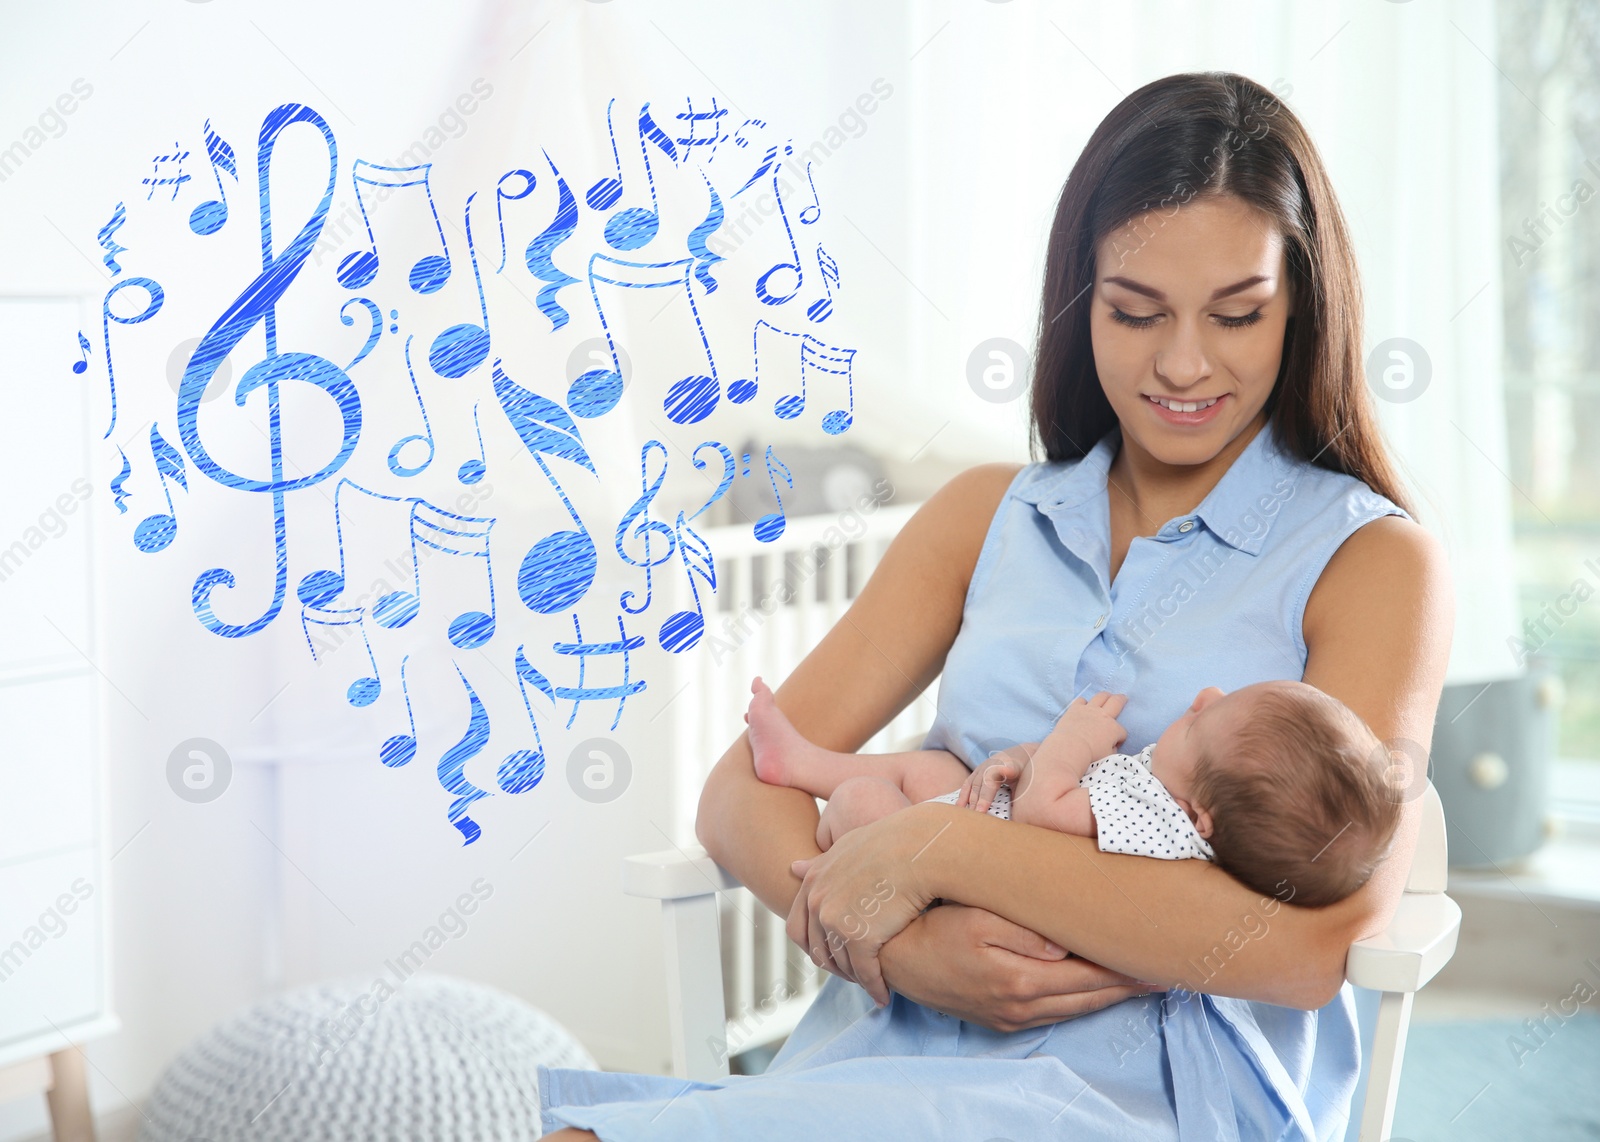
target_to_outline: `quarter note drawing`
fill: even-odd
[[[552,260],[554,249],[569,238],[577,227],[578,215],[575,198],[565,180],[546,152],[545,157],[556,180],[558,196],[557,212],[550,225],[530,242],[525,252],[525,261],[530,274],[546,284],[540,289],[536,303],[541,312],[552,322],[552,331],[562,327],[569,321],[569,313],[555,300],[559,290],[580,280],[557,267]]]
[[[389,450],[387,463],[391,473],[403,478],[413,477],[425,471],[432,463],[435,452],[435,444],[429,416],[411,360],[410,348],[413,336],[408,335],[405,344],[404,353],[407,369],[423,425],[423,433],[403,436]],[[420,463],[414,466],[407,466],[400,461],[400,452],[405,446],[418,441],[426,445],[427,453]]]
[[[571,728],[581,704],[588,701],[617,700],[617,709],[610,728],[614,730],[620,722],[627,699],[645,689],[646,681],[631,678],[631,653],[644,645],[644,637],[627,635],[621,614],[617,618],[619,637],[615,641],[591,643],[584,641],[578,616],[575,610],[572,615],[575,631],[575,642],[555,642],[552,648],[556,653],[578,658],[578,681],[575,687],[554,686],[554,694],[557,699],[572,701],[573,706],[565,727]],[[590,685],[588,678],[589,660],[595,656],[620,655],[622,659],[621,682],[608,686]]]
[[[649,440],[640,452],[640,479],[642,494],[625,512],[616,530],[614,545],[618,555],[626,564],[643,569],[645,576],[644,601],[637,606],[629,605],[635,594],[633,590],[624,591],[620,598],[620,607],[628,614],[638,614],[648,608],[653,597],[652,580],[653,568],[670,560],[676,545],[673,528],[664,522],[651,520],[648,514],[652,501],[659,492],[667,474],[669,455],[665,445],[658,440]],[[642,542],[644,552],[639,556],[630,553],[625,545],[626,538]],[[660,468],[652,481],[650,477],[651,457],[659,455]],[[652,537],[658,537],[659,556],[653,551]]]
[[[817,260],[825,291],[825,296],[813,302],[807,309],[807,315],[810,320],[817,323],[824,321],[831,315],[833,308],[833,292],[839,285],[839,270],[836,262],[819,243],[817,247]]]
[[[450,645],[463,650],[478,649],[491,639],[497,626],[490,539],[495,519],[463,516],[436,507],[425,500],[411,500],[410,535],[412,566],[410,587],[382,595],[371,608],[374,621],[384,630],[407,626],[421,610],[425,594],[445,599],[453,606],[466,597],[482,603],[481,608],[463,608],[450,619],[446,632]],[[457,558],[442,561],[434,558],[434,552]],[[424,586],[424,566],[430,569],[427,577],[434,585]]]
[[[713,354],[691,289],[692,258],[660,263],[634,263],[597,253],[590,257],[589,274],[591,291],[615,368],[591,370],[579,376],[569,388],[568,401],[576,415],[597,416],[615,407],[623,389],[620,368],[616,363],[616,345],[597,286],[601,283],[631,289],[667,289],[682,286],[705,359],[706,374],[692,373],[672,383],[662,404],[671,422],[678,424],[697,423],[711,414],[720,399],[720,384]]]
[[[126,251],[127,247],[122,246],[115,241],[114,235],[126,222],[126,209],[124,203],[118,202],[111,217],[97,234],[97,241],[105,252],[103,259],[104,263],[112,272],[113,277],[121,275],[122,269],[116,260],[117,255]]]
[[[768,445],[765,454],[765,460],[769,481],[778,506],[776,512],[764,514],[755,522],[753,532],[758,542],[769,543],[781,537],[786,527],[786,520],[781,495],[777,486],[777,473],[781,471],[786,487],[793,489],[793,474],[775,453],[772,445]]]
[[[409,727],[406,733],[394,735],[385,740],[380,747],[379,760],[386,767],[397,768],[406,764],[415,757],[417,750],[416,721],[409,693],[407,670],[410,655],[406,655],[402,660],[400,669],[402,685]]]
[[[214,131],[208,119],[204,127],[207,158],[217,186],[218,198],[200,203],[191,213],[189,223],[190,228],[196,235],[207,236],[215,233],[227,222],[229,213],[225,189],[220,175],[225,170],[237,184],[238,178],[235,154],[231,146]]]
[[[598,476],[574,420],[559,404],[522,387],[505,373],[498,358],[493,367],[495,393],[507,418],[560,499],[575,528],[557,530],[536,542],[526,554],[519,569],[518,594],[526,607],[538,614],[555,614],[569,609],[582,599],[594,581],[598,560],[595,544],[574,507],[547,464],[545,456],[560,457]]]
[[[151,450],[161,487],[166,500],[167,512],[152,514],[141,521],[135,528],[134,543],[139,551],[149,554],[165,550],[177,534],[177,523],[168,481],[176,482],[187,494],[188,490],[185,464],[181,453],[162,437],[156,424],[152,423],[150,435]]]
[[[503,174],[497,182],[496,193],[496,211],[502,255],[496,273],[503,272],[507,261],[508,245],[505,230],[504,204],[509,201],[519,201],[527,197],[536,187],[536,180],[532,172],[524,169],[514,169]],[[508,192],[507,187],[508,180],[522,179],[521,189]]]
[[[347,312],[353,306],[360,305],[366,308],[370,321],[369,330],[362,348],[345,368],[347,373],[363,360],[373,349],[383,332],[383,318],[378,306],[369,299],[363,297],[349,298],[340,309],[340,321],[344,326],[353,327],[356,320]]]
[[[803,207],[798,216],[802,224],[809,225],[816,223],[821,217],[820,203],[812,174],[812,163],[808,161],[806,165],[806,176],[813,200],[813,204]]]
[[[489,322],[482,279],[475,250],[471,211],[476,192],[468,196],[464,212],[464,225],[480,310],[481,325],[465,322],[450,326],[436,336],[429,351],[430,365],[438,375],[451,379],[459,379],[483,363],[490,351]]]
[[[109,438],[115,427],[117,416],[117,395],[109,326],[113,322],[122,325],[139,324],[157,315],[164,304],[164,293],[161,286],[151,279],[143,277],[129,277],[112,286],[103,300],[102,312],[103,316],[102,329],[106,358],[110,405],[110,420],[102,439]],[[111,303],[114,297],[129,287],[146,293],[146,304],[136,315],[124,317],[113,312]]]
[[[545,763],[541,737],[528,692],[530,684],[541,693],[554,705],[556,692],[548,679],[532,665],[526,656],[524,646],[519,646],[515,654],[514,666],[519,688],[533,734],[533,748],[514,751],[503,759],[497,773],[497,783],[502,791],[509,794],[523,793],[537,785],[544,775]]]
[[[663,649],[673,653],[680,653],[691,649],[698,643],[705,629],[704,602],[700,597],[697,579],[704,582],[710,591],[715,592],[717,586],[714,558],[708,542],[688,525],[721,498],[732,484],[737,468],[732,452],[724,443],[708,440],[695,448],[692,461],[697,470],[705,471],[707,464],[699,454],[708,449],[716,451],[723,461],[723,473],[714,491],[691,516],[678,511],[675,527],[677,547],[693,598],[694,609],[674,612],[660,626],[657,640]]]
[[[173,155],[156,155],[152,161],[153,169],[152,176],[142,180],[142,184],[148,186],[147,201],[151,200],[156,189],[170,186],[173,192],[170,201],[175,201],[178,191],[184,183],[190,180],[190,176],[183,172],[183,161],[189,157],[189,152],[181,150],[175,141]],[[175,176],[162,177],[163,165],[176,165],[177,172]]]
[[[585,196],[587,204],[596,211],[606,211],[616,204],[623,192],[624,187],[621,178],[620,154],[617,147],[613,121],[613,110],[616,99],[612,98],[607,105],[607,121],[608,135],[613,156],[614,175],[601,178],[588,189]]]
[[[478,455],[465,461],[458,468],[458,478],[461,483],[469,486],[479,483],[486,473],[486,458],[479,415],[479,405],[473,404],[473,418],[478,448]]]
[[[357,676],[345,687],[346,702],[352,707],[364,708],[376,701],[381,693],[381,680],[365,627],[365,610],[361,608],[331,608],[302,603],[301,615],[302,629],[315,662],[322,666],[325,658],[331,662],[345,649],[352,630],[358,636],[365,658]],[[331,641],[319,650],[319,641],[312,636],[313,627],[321,634],[326,633]]]
[[[201,474],[225,487],[272,497],[275,572],[272,598],[259,616],[239,625],[224,621],[213,611],[212,596],[218,587],[234,588],[235,573],[217,566],[198,575],[191,594],[191,606],[199,622],[218,637],[241,638],[262,630],[280,613],[287,595],[288,557],[285,497],[289,491],[312,487],[335,474],[353,454],[361,431],[360,397],[348,374],[330,361],[311,353],[279,351],[275,306],[296,279],[315,246],[331,204],[338,171],[337,147],[330,127],[316,111],[301,104],[284,104],[269,112],[263,121],[258,148],[258,181],[262,244],[262,269],[207,331],[191,356],[179,388],[177,407],[179,431],[184,450]],[[211,457],[200,432],[199,411],[207,386],[223,361],[258,324],[264,327],[266,356],[247,371],[236,384],[234,403],[242,408],[257,389],[265,392],[269,474],[266,480],[232,471]],[[269,186],[272,157],[278,136],[296,123],[316,127],[327,149],[328,175],[323,195],[308,219],[281,253],[274,254]],[[343,428],[338,449],[320,468],[308,463],[291,477],[285,475],[281,383],[298,380],[322,391],[338,410]]]
[[[349,289],[363,289],[373,281],[379,270],[378,244],[367,207],[364,187],[400,189],[421,186],[439,243],[439,253],[423,255],[414,262],[408,274],[410,289],[419,294],[434,294],[448,281],[452,268],[448,247],[432,194],[430,181],[431,163],[402,167],[389,167],[357,159],[353,164],[352,177],[370,248],[351,253],[341,260],[336,273],[339,283]]]
[[[473,785],[464,776],[465,765],[483,751],[490,737],[490,720],[482,702],[458,665],[456,669],[469,700],[469,724],[462,737],[441,756],[437,769],[439,784],[454,797],[447,814],[448,821],[462,833],[464,845],[474,843],[481,834],[481,828],[465,813],[471,804],[492,794]]]
[[[72,370],[73,374],[82,375],[87,371],[88,365],[87,360],[91,347],[88,340],[81,330],[76,334],[80,350],[80,360],[73,363]]]
[[[650,208],[630,207],[617,212],[608,219],[604,229],[605,241],[618,251],[629,251],[642,247],[653,239],[660,229],[659,204],[650,154],[652,144],[676,166],[679,157],[674,142],[656,123],[649,110],[649,102],[642,106],[638,121],[638,136],[651,202]]]

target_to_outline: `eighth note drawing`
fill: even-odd
[[[840,284],[838,265],[819,243],[817,247],[817,258],[826,296],[813,302],[807,309],[807,318],[817,323],[824,321],[831,315],[833,308],[833,292]]]
[[[440,245],[440,253],[423,255],[411,267],[408,278],[411,289],[418,294],[434,294],[447,282],[452,268],[447,243],[433,198],[430,181],[431,163],[402,167],[388,167],[358,159],[353,163],[352,178],[370,248],[353,252],[340,261],[335,275],[339,283],[349,289],[362,289],[371,283],[379,271],[380,259],[363,187],[400,189],[417,186],[422,187]]]
[[[186,467],[181,453],[162,437],[156,424],[152,423],[150,435],[151,450],[167,506],[166,514],[157,513],[148,516],[137,525],[134,534],[134,545],[143,553],[155,553],[166,549],[176,536],[178,526],[167,480],[174,481],[187,492]]]
[[[604,234],[606,242],[619,251],[630,251],[648,244],[658,233],[660,224],[659,205],[648,144],[653,144],[676,166],[679,157],[673,141],[656,123],[649,110],[649,102],[642,106],[638,120],[638,136],[651,202],[650,208],[632,207],[617,212],[605,223]]]
[[[385,630],[406,626],[419,612],[425,595],[424,566],[433,567],[435,576],[449,576],[440,588],[427,588],[426,594],[440,594],[455,605],[462,596],[478,595],[482,609],[461,609],[449,622],[446,633],[451,644],[459,649],[477,649],[491,640],[497,626],[490,539],[496,519],[463,516],[440,509],[424,500],[413,500],[410,521],[412,580],[409,588],[386,593],[375,602],[372,611],[374,620]],[[433,561],[434,551],[458,559],[438,564]]]
[[[72,370],[73,374],[81,375],[86,372],[88,367],[87,358],[91,347],[88,340],[80,329],[77,335],[81,355],[79,361],[73,363]]]
[[[206,236],[216,233],[227,222],[229,214],[225,191],[221,178],[221,172],[226,171],[237,184],[238,176],[235,155],[230,145],[212,129],[211,123],[208,119],[204,125],[207,156],[218,190],[218,198],[200,203],[191,213],[189,223],[191,229],[196,235]]]
[[[764,514],[754,523],[753,534],[759,542],[770,543],[781,537],[786,527],[786,518],[774,468],[781,472],[787,486],[792,490],[793,486],[792,474],[785,464],[776,456],[772,445],[768,445],[765,454],[767,473],[778,508],[776,512]]]

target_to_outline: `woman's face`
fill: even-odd
[[[1157,210],[1138,217],[1105,238],[1098,247],[1090,324],[1094,357],[1102,387],[1121,425],[1124,442],[1165,464],[1190,465],[1208,462],[1257,418],[1269,396],[1279,368],[1291,302],[1283,240],[1269,219],[1234,196],[1197,199],[1170,213]]]

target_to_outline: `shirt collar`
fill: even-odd
[[[1292,495],[1299,475],[1294,459],[1283,449],[1269,419],[1193,512],[1165,522],[1154,538],[1179,539],[1193,515],[1220,541],[1252,555],[1259,554],[1280,511],[1281,504]],[[1055,522],[1106,491],[1108,473],[1120,441],[1120,426],[1113,426],[1080,461],[1044,465],[1040,475],[1016,491],[1019,498],[1036,505],[1039,511]]]

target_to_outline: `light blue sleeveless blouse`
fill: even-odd
[[[858,986],[829,975],[815,1002],[765,1074],[703,1083],[652,1076],[538,1069],[544,1126],[585,1126],[607,1142],[637,1139],[1075,1138],[1094,1139],[1330,1139],[1342,1137],[1361,1062],[1351,988],[1315,1013],[1183,991],[1128,1000],[1096,1013],[1029,1031],[1002,1034],[931,1011],[897,994],[880,1010]],[[963,624],[945,662],[929,747],[947,748],[972,765],[996,748],[1043,738],[1071,698],[1104,690],[1127,694],[1122,752],[1137,753],[1186,710],[1200,688],[1302,677],[1307,655],[1300,627],[1306,601],[1328,559],[1355,530],[1382,515],[1407,513],[1356,479],[1319,468],[1284,452],[1269,425],[1257,433],[1196,510],[1166,521],[1154,536],[1134,538],[1114,581],[1109,574],[1108,471],[1121,439],[1115,427],[1082,460],[1025,466],[1017,475],[991,521],[966,597]]]

